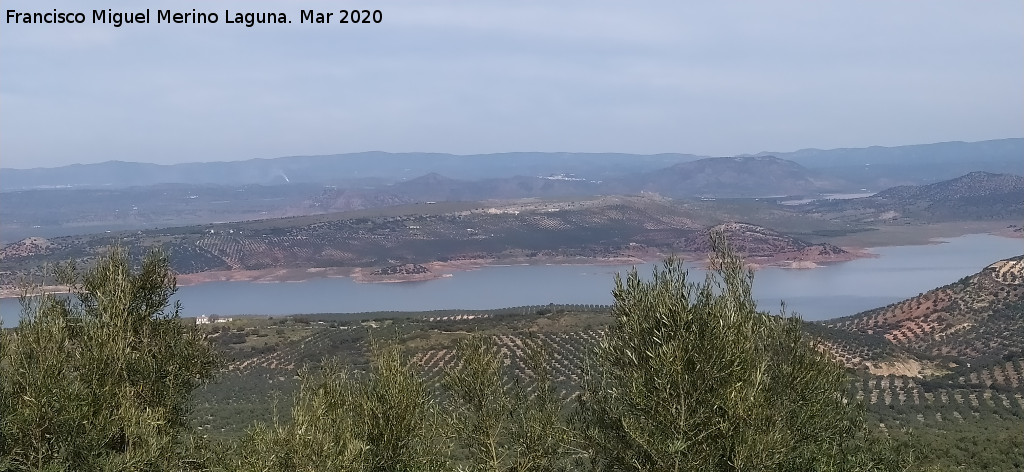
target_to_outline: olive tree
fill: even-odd
[[[448,405],[457,443],[467,456],[464,461],[470,470],[491,472],[514,471],[547,471],[568,470],[575,456],[571,448],[571,434],[562,420],[563,402],[558,396],[553,383],[550,359],[542,343],[532,338],[524,348],[526,365],[530,372],[529,381],[504,370],[505,359],[490,340],[483,337],[475,336],[459,342],[456,349],[456,363],[448,368],[443,384],[450,398]]]
[[[701,282],[692,281],[680,260],[670,258],[645,281],[635,269],[624,278],[615,277],[613,322],[594,353],[573,419],[595,470],[867,470],[900,467],[883,449],[869,447],[860,410],[847,396],[846,372],[803,333],[800,319],[786,314],[774,315],[758,310],[751,293],[753,274],[729,248],[721,235],[713,235],[712,268]]]
[[[276,420],[273,425],[257,424],[251,428],[239,446],[238,460],[228,468],[235,470],[287,472],[292,471],[422,471],[445,470],[449,451],[447,434],[437,412],[430,402],[422,382],[396,344],[374,344],[370,371],[363,373],[344,368],[337,360],[329,360],[319,369],[307,368],[302,372],[300,388],[295,397],[290,421]]]
[[[150,252],[136,266],[125,249],[113,247],[88,270],[81,270],[70,262],[54,271],[58,281],[70,287],[68,296],[42,295],[22,297],[22,315],[18,326],[0,332],[0,469],[21,470],[156,470],[182,467],[179,461],[192,391],[212,377],[220,361],[203,334],[180,319],[180,305],[170,308],[170,299],[176,290],[176,281],[166,256],[159,252]]]

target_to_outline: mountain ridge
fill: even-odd
[[[395,181],[435,172],[457,179],[481,179],[522,175],[536,176],[563,173],[575,173],[590,179],[603,180],[611,176],[650,172],[678,164],[712,157],[679,153],[641,154],[613,153],[520,152],[458,155],[441,153],[392,153],[380,151],[368,151],[359,153],[261,158],[233,161],[192,162],[165,165],[113,160],[100,163],[23,169],[3,168],[3,191],[66,186],[107,186],[148,185],[162,183],[208,183],[225,185],[270,184],[292,182],[337,183],[348,179],[383,178]],[[960,175],[971,170],[1010,172],[1018,167],[1020,155],[1024,154],[1024,137],[972,142],[951,142],[888,147],[846,148],[765,153],[834,175],[839,175],[860,185],[874,182],[878,188],[907,183],[917,183]]]

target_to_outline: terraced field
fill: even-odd
[[[872,412],[879,416],[884,427],[914,426],[915,422],[963,422],[972,420],[987,421],[1014,421],[1024,425],[1024,393],[1018,386],[984,381],[975,373],[978,382],[970,382],[969,377],[960,382],[956,379],[923,379],[905,376],[862,376],[853,383],[855,397],[864,401]],[[1018,359],[1012,363],[1021,364]]]
[[[1012,353],[1020,353],[1024,336],[1024,255],[991,264],[979,273],[904,301],[852,316],[824,322],[827,327],[860,335],[861,340],[883,337],[894,346],[921,356],[943,358],[955,363],[960,358],[984,358],[997,357]],[[848,354],[840,350],[836,354],[844,358]]]
[[[561,398],[567,400],[579,389],[582,369],[610,319],[606,307],[522,307],[505,311],[434,313],[347,317],[331,316],[290,317],[273,320],[238,320],[212,328],[229,361],[218,381],[198,391],[194,417],[202,432],[214,436],[238,436],[254,421],[272,422],[276,414],[288,418],[290,398],[297,386],[297,375],[304,366],[315,366],[326,357],[340,357],[358,370],[366,367],[369,339],[398,338],[434,395],[443,398],[441,383],[447,368],[456,365],[455,342],[472,334],[490,338],[505,360],[506,382],[520,381],[529,387],[532,376],[524,350],[541,346],[547,352]],[[909,441],[922,465],[961,465],[964,469],[1015,470],[1010,458],[1020,456],[1024,446],[1018,433],[1024,429],[1024,357],[1014,353],[995,359],[965,358],[957,365],[945,364],[944,371],[935,368],[939,361],[916,358],[879,335],[834,336],[836,329],[808,323],[809,333],[829,348],[849,351],[850,396],[863,402],[870,424],[900,441]],[[933,366],[899,373],[876,374],[878,368],[901,361]]]
[[[533,349],[541,349],[548,354],[554,381],[558,387],[562,398],[567,399],[578,390],[581,380],[581,374],[589,351],[596,345],[602,333],[599,329],[582,331],[553,333],[507,334],[492,335],[490,338],[503,358],[510,378],[522,378],[528,383],[534,376],[526,361],[526,351]],[[457,361],[455,348],[442,348],[418,352],[412,356],[413,363],[419,365],[428,384],[436,390],[440,390],[440,382],[446,370],[455,366]]]

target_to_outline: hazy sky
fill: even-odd
[[[18,168],[118,160],[166,163],[368,151],[477,153],[529,151],[731,154],[752,152],[993,139],[1024,136],[1024,2],[1017,0],[977,2],[806,1],[800,2],[563,1],[227,2],[162,0],[149,8],[218,12],[222,22],[212,25],[12,25],[0,25],[0,166]],[[381,25],[299,25],[300,8],[328,11],[370,5],[383,11]],[[90,17],[92,7],[138,12],[146,1],[3,1],[2,11],[83,11]],[[284,11],[294,24],[245,26],[224,24],[224,11]]]

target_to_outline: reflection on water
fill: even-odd
[[[541,304],[609,304],[613,274],[629,270],[631,266],[602,266],[541,265],[488,267],[426,282],[361,284],[346,278],[326,278],[294,283],[216,282],[181,288],[178,293],[186,316],[205,314],[237,315],[242,314],[276,315],[298,313],[432,310],[437,309],[482,309]],[[940,244],[878,248],[871,250],[881,257],[853,261],[810,270],[766,268],[755,274],[754,294],[763,309],[777,311],[781,300],[785,301],[789,311],[799,313],[806,319],[823,319],[848,315],[898,301],[975,273],[992,262],[1024,252],[1023,241],[987,235],[969,235],[945,240]],[[19,310],[17,299],[0,300],[0,313],[8,327],[16,320]],[[641,274],[651,273],[653,263],[637,267]],[[703,275],[695,268],[695,281]]]

